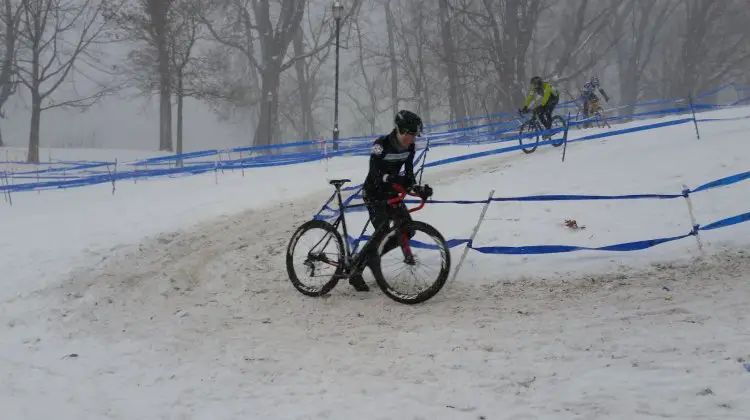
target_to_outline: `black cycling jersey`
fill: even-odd
[[[389,135],[381,136],[373,142],[370,157],[369,170],[363,186],[366,197],[381,197],[392,191],[391,184],[396,183],[403,185],[407,189],[415,184],[413,164],[416,149],[414,142],[406,148],[399,147],[395,129]],[[403,165],[405,172],[405,176],[398,175]]]

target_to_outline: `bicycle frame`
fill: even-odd
[[[540,122],[539,118],[539,114],[536,112],[532,111],[530,112],[531,116],[528,118],[526,118],[523,113],[519,112],[520,117],[525,120],[520,124],[523,125],[527,123],[533,124],[537,126],[537,130],[541,128],[539,124]]]
[[[348,231],[345,218],[345,209],[355,207],[364,206],[364,204],[360,204],[352,206],[344,206],[343,200],[341,194],[341,189],[336,190],[339,214],[336,219],[332,224],[334,229],[338,229],[340,223],[344,237],[346,264],[351,266],[353,262],[351,260],[352,256],[356,249],[352,249],[349,243]],[[407,192],[405,188],[398,184],[392,184],[392,188],[400,195],[386,200],[388,204],[395,207],[408,195],[419,197],[417,194]],[[421,201],[419,205],[407,210],[411,213],[422,209],[426,203],[426,199],[420,197]],[[372,236],[371,241],[383,232],[376,229]],[[359,236],[363,235],[370,221],[368,217],[368,221],[363,228]]]

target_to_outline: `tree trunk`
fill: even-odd
[[[423,50],[423,46],[420,44],[419,61],[419,78],[421,81],[420,110],[420,115],[424,121],[430,121],[430,94],[429,83],[425,66]]]
[[[262,91],[260,120],[257,125],[254,140],[254,146],[265,146],[274,144],[277,131],[277,121],[278,115],[277,111],[278,105],[278,96],[280,77],[280,64],[276,61],[268,61],[265,70],[262,75]]]
[[[430,110],[429,91],[429,83],[425,66],[425,43],[427,38],[427,34],[425,34],[423,22],[425,18],[424,13],[419,9],[417,17],[417,32],[419,39],[416,40],[418,67],[418,74],[415,76],[418,81],[417,85],[419,86],[419,115],[422,117],[423,121],[429,121]]]
[[[441,27],[441,33],[444,57],[448,79],[448,90],[449,102],[452,118],[461,121],[466,118],[466,107],[459,88],[460,85],[456,51],[453,41],[453,37],[448,8],[448,0],[439,0],[439,7]]]
[[[390,0],[386,4],[386,18],[388,34],[388,43],[390,59],[391,75],[391,86],[392,108],[392,115],[395,116],[399,109],[398,88],[398,62],[396,54],[394,35],[395,28],[394,19],[390,7]]]
[[[27,161],[30,163],[39,163],[40,130],[41,114],[41,97],[38,91],[38,87],[31,92],[32,96],[32,108],[30,129],[29,136],[29,143]]]
[[[177,89],[177,127],[176,150],[176,154],[180,156],[183,152],[183,126],[184,122],[183,117],[184,92],[183,81],[183,76],[181,72],[177,76],[177,80],[178,84]],[[183,161],[181,157],[177,161],[178,168],[183,166]]]
[[[160,92],[160,114],[159,147],[160,151],[173,151],[172,138],[172,110],[171,101],[172,97],[171,80],[171,59],[170,52],[168,47],[169,43],[168,22],[168,14],[172,2],[168,0],[148,0],[148,6],[151,17],[158,57],[158,65]]]
[[[638,95],[636,79],[637,75],[631,74],[632,68],[632,63],[635,58],[635,41],[623,36],[616,48],[618,60],[618,69],[620,106],[634,104],[637,100]],[[613,30],[615,38],[623,35],[626,21],[628,13],[620,13],[615,18]],[[635,113],[635,107],[629,107],[620,109],[620,115],[629,115]],[[626,7],[631,10],[631,19],[635,19],[635,7]],[[633,29],[636,25],[633,21]],[[634,36],[638,34],[630,34]],[[627,48],[630,44],[631,48]]]
[[[297,60],[295,63],[295,70],[296,70],[300,96],[300,103],[302,123],[302,132],[300,133],[305,140],[311,140],[316,137],[314,127],[311,92],[311,85],[307,78],[305,70],[305,60]],[[303,42],[303,31],[299,30],[295,35],[293,41],[294,52],[296,56],[302,56],[305,52]]]
[[[160,123],[160,137],[159,151],[173,151],[171,134],[172,124],[172,113],[170,79],[168,60],[166,65],[163,66],[160,59]]]
[[[706,0],[694,0],[685,2],[686,11],[685,36],[681,52],[681,60],[679,68],[678,84],[673,85],[674,98],[686,98],[690,94],[694,94],[698,87],[701,70],[700,63],[707,58],[708,48],[705,42],[710,24],[717,24],[710,16],[714,16],[711,9],[723,7],[723,3]]]
[[[2,67],[0,70],[0,118],[2,118],[2,108],[6,102],[15,91],[15,86],[12,82],[12,78],[14,69],[14,61],[16,58],[16,33],[19,27],[18,21],[13,12],[11,1],[5,0],[5,14],[4,19],[5,31],[4,56],[2,60]],[[0,132],[0,147],[4,146],[2,135]]]

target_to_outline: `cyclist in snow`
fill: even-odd
[[[399,184],[407,190],[411,190],[425,199],[433,194],[429,185],[422,186],[416,185],[413,163],[416,149],[415,144],[415,138],[423,131],[423,124],[421,118],[416,114],[407,110],[400,110],[394,118],[395,128],[388,134],[380,137],[373,142],[370,155],[369,168],[362,190],[362,196],[369,213],[373,226],[377,230],[382,224],[387,224],[392,220],[412,220],[404,204],[400,203],[395,209],[386,203],[388,198],[396,197],[398,193],[392,189],[392,184]],[[350,284],[358,291],[366,291],[370,290],[360,273],[355,273],[350,279]],[[383,253],[387,253],[399,244],[389,243],[385,248]],[[375,246],[369,242],[363,247],[362,252],[366,252],[365,248]],[[399,174],[404,167],[404,175]]]
[[[601,86],[597,76],[593,76],[590,80],[584,84],[580,97],[583,103],[583,115],[584,119],[588,119],[592,104],[596,107],[599,103],[599,99],[595,91],[599,91],[607,102],[609,102],[609,98],[608,96]],[[584,126],[588,126],[587,122]]]
[[[548,82],[544,82],[538,75],[531,78],[531,85],[523,107],[520,111],[523,114],[529,112],[529,106],[534,98],[541,96],[541,100],[534,110],[534,113],[538,113],[541,121],[547,130],[551,129],[552,119],[552,113],[559,101],[559,90]],[[542,136],[547,139],[550,136]]]

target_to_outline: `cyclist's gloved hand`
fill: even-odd
[[[398,175],[395,176],[387,174],[383,176],[383,182],[393,184],[393,183],[398,184],[402,186],[407,189],[411,187],[414,183],[408,176]]]
[[[520,113],[524,114],[529,112],[529,110],[527,106],[525,106],[519,110],[520,112]]]

